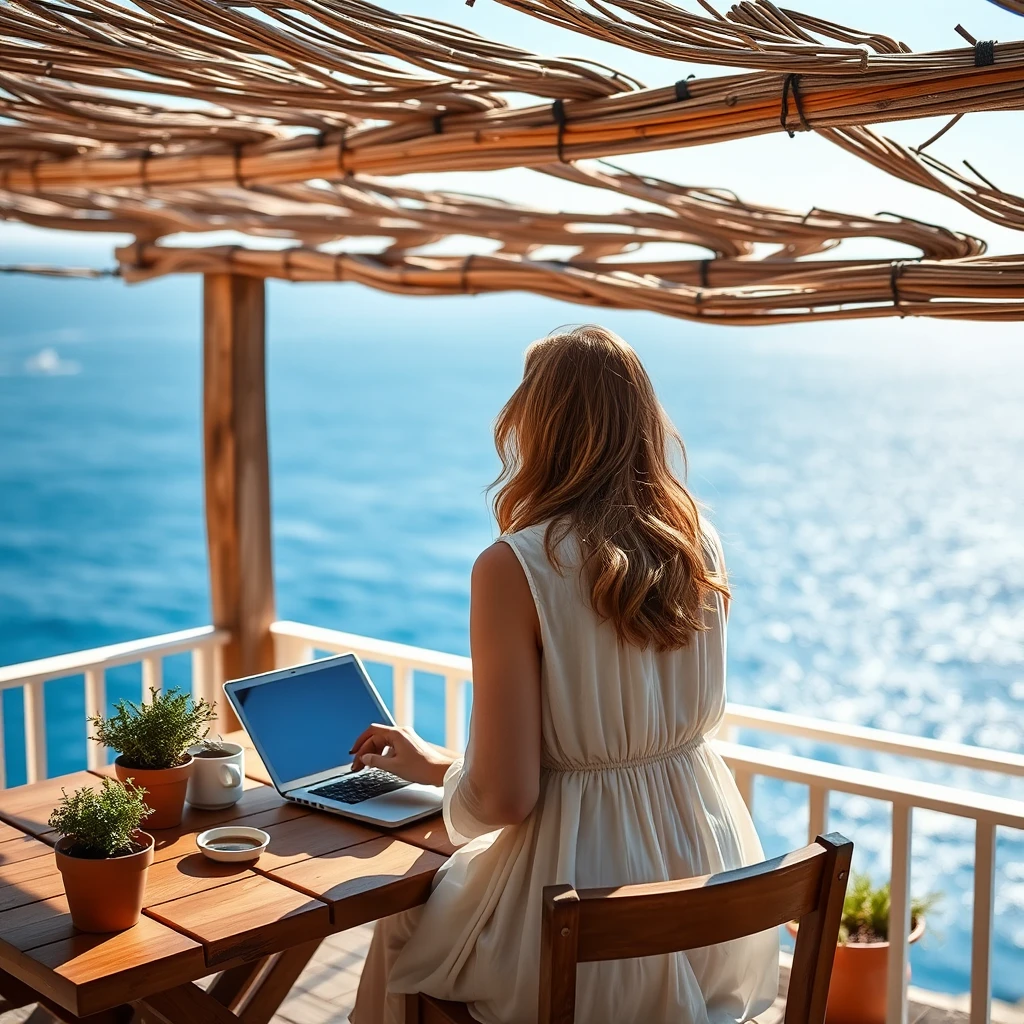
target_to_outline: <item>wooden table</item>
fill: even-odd
[[[267,1024],[324,937],[417,906],[427,899],[434,874],[452,851],[439,816],[396,831],[388,832],[291,804],[275,793],[263,765],[243,733],[227,737],[246,746],[246,792],[235,806],[223,811],[202,811],[187,807],[180,827],[155,832],[156,851],[147,884],[143,917],[134,928],[117,934],[93,935],[79,932],[73,927],[51,847],[58,837],[45,824],[62,791],[97,785],[112,768],[74,774],[0,792],[0,997],[0,1011],[35,1002],[61,1021],[106,1024],[139,1019],[167,1024]],[[229,822],[260,827],[272,835],[269,848],[254,866],[211,863],[196,851],[195,835],[206,828]],[[206,990],[194,982],[216,974]]]

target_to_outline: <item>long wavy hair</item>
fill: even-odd
[[[570,532],[578,538],[582,553],[582,571],[594,610],[614,626],[621,643],[670,651],[688,645],[695,632],[706,628],[704,610],[714,592],[729,596],[726,578],[706,563],[698,506],[680,478],[686,466],[683,441],[660,404],[641,361],[631,347],[611,331],[596,325],[585,325],[555,333],[532,344],[526,354],[523,380],[496,418],[495,443],[503,468],[496,482],[494,511],[503,534],[549,521],[544,541],[548,558],[561,572],[558,549]],[[680,456],[681,475],[672,472],[672,452]]]

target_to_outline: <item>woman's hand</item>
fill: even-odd
[[[352,771],[358,771],[365,766],[384,770],[410,782],[439,786],[443,784],[444,776],[455,759],[452,755],[420,738],[413,730],[402,727],[374,724],[364,731],[355,742],[350,752],[354,755]]]

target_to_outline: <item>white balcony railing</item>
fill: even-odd
[[[733,772],[744,799],[752,808],[755,778],[768,777],[807,786],[809,837],[828,831],[830,793],[852,794],[888,803],[892,809],[892,872],[888,1010],[887,1024],[905,1024],[907,1013],[906,967],[908,954],[910,866],[914,808],[936,811],[973,822],[975,840],[970,1012],[971,1024],[988,1024],[991,1018],[991,958],[994,900],[996,829],[1000,826],[1024,830],[1024,802],[964,789],[916,781],[733,742],[739,729],[751,730],[1018,777],[1024,776],[1024,756],[729,704],[722,737],[714,742]],[[222,680],[219,653],[228,636],[212,627],[205,627],[0,669],[0,690],[23,687],[27,778],[30,782],[46,777],[46,737],[43,686],[47,680],[84,675],[87,715],[100,714],[106,707],[105,671],[115,666],[141,662],[144,686],[161,686],[163,657],[191,651],[193,693],[215,698]],[[461,750],[466,742],[467,699],[472,680],[471,659],[282,620],[272,625],[278,667],[301,664],[322,653],[356,652],[369,663],[391,667],[393,682],[393,711],[400,724],[413,725],[415,672],[427,672],[444,678],[444,734],[446,746]],[[90,743],[89,766],[99,765],[104,752]],[[3,729],[0,721],[0,786],[3,782]]]
[[[208,626],[0,668],[0,691],[17,688],[23,691],[26,776],[28,783],[47,778],[47,747],[44,684],[51,680],[84,675],[86,718],[106,713],[107,708],[105,671],[115,667],[141,662],[143,691],[162,687],[164,657],[192,652],[192,688],[195,695],[214,699],[222,681],[219,653],[229,634]],[[87,743],[88,767],[100,767],[105,751],[96,743]],[[0,720],[0,788],[6,785],[3,724]],[[88,723],[82,722],[83,733]]]

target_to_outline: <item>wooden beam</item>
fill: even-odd
[[[238,1024],[237,1016],[193,983],[189,982],[176,988],[149,996],[139,1001],[138,1006],[147,1017],[152,1017],[164,1024],[234,1024]]]
[[[231,632],[231,639],[222,653],[225,679],[271,670],[274,666],[273,642],[269,629],[275,618],[265,376],[265,284],[259,279],[231,274],[209,274],[204,276],[204,431],[206,516],[213,623]],[[225,701],[220,700],[221,731],[239,727]]]

